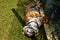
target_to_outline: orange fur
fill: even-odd
[[[28,20],[26,16],[24,16],[24,20],[27,25]]]
[[[49,21],[47,17],[43,17],[43,22],[47,24],[48,24]]]
[[[40,17],[41,15],[34,12],[28,12],[26,15],[26,17]]]
[[[40,17],[42,15],[38,14],[34,13],[36,12],[30,12],[26,13],[26,15],[24,17],[24,19],[27,25],[28,19],[26,18],[31,17]]]
[[[26,23],[28,22],[27,17],[41,17],[41,14],[37,14],[34,12],[27,12],[32,6],[32,4],[30,4],[26,6],[26,13],[24,17],[24,19]],[[48,21],[49,21],[47,17],[43,17],[43,19],[44,23],[48,23]],[[44,8],[40,8],[40,13],[43,13],[44,15],[45,11],[45,10],[42,9]],[[37,3],[38,6],[38,4],[42,5],[42,3]],[[35,7],[36,7],[36,6],[35,5]]]
[[[32,6],[32,4],[30,4],[26,6],[26,13]]]

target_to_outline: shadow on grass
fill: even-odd
[[[44,28],[43,24],[39,29],[39,31],[41,39],[39,40],[47,40],[47,38]]]
[[[14,8],[10,10],[12,10],[12,11],[15,15],[19,21],[22,25],[24,27],[26,25],[24,21],[15,9]]]
[[[31,40],[38,40],[38,38],[34,36],[33,37],[32,35]]]

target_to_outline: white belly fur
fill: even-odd
[[[34,21],[34,22],[38,23],[39,27],[42,25],[42,17],[35,18],[34,16],[34,18],[30,17],[28,19],[29,21],[28,22]],[[32,26],[34,25],[32,24],[31,24]]]

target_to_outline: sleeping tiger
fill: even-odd
[[[39,33],[39,26],[40,28],[43,23],[48,23],[48,18],[45,16],[43,8],[41,6],[42,3],[39,3],[35,4],[30,4],[26,6],[26,13],[24,17],[24,21],[26,22],[26,26],[23,27],[23,31],[25,31],[22,33],[29,37],[31,37],[35,35],[36,37]]]

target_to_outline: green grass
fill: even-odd
[[[28,40],[30,38],[25,37],[22,33],[22,28],[21,24],[15,15],[12,11],[11,9],[16,8],[18,1],[19,0],[0,0],[0,40]]]
[[[29,38],[25,37],[22,33],[22,28],[23,28],[21,23],[19,21],[15,14],[14,14],[12,10],[13,8],[17,8],[18,10],[17,10],[20,16],[23,18],[23,14],[25,9],[23,9],[25,8],[21,6],[17,6],[17,4],[19,0],[0,0],[0,40],[32,40]],[[25,3],[27,1],[22,0],[21,1],[21,3]],[[42,37],[40,36],[37,38],[40,39]],[[27,3],[28,3],[29,2],[27,2]],[[19,8],[20,8],[21,9],[19,9]]]

